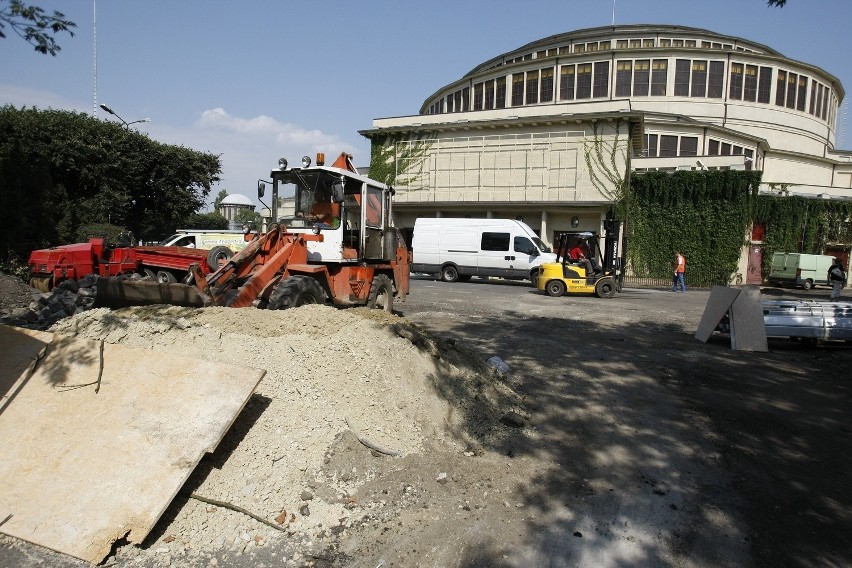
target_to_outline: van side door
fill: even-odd
[[[482,231],[480,242],[480,251],[478,257],[477,275],[483,277],[491,276],[506,277],[512,277],[512,266],[515,260],[515,253],[512,249],[512,234],[508,231]]]
[[[540,252],[535,244],[527,236],[521,235],[516,235],[513,239],[513,243],[514,259],[512,267],[512,277],[523,279],[529,278],[530,267],[535,263],[535,259],[539,256]]]

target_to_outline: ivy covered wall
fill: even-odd
[[[737,268],[747,232],[751,226],[752,214],[762,172],[723,170],[703,171],[653,172],[633,175],[627,196],[626,243],[628,270],[636,277],[671,278],[674,253],[679,250],[686,256],[689,281],[697,285],[725,284]]]

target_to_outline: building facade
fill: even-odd
[[[223,199],[219,205],[218,212],[228,220],[229,224],[229,229],[238,230],[242,228],[242,224],[238,217],[240,211],[246,211],[255,212],[255,206],[251,199],[241,194],[229,194]]]
[[[523,219],[548,244],[561,232],[586,231],[601,232],[604,217],[633,174],[652,170],[705,169],[757,169],[763,171],[761,190],[834,199],[852,199],[852,152],[836,150],[838,113],[846,92],[837,78],[813,64],[793,60],[762,44],[701,29],[666,25],[622,25],[581,30],[548,37],[490,59],[426,98],[417,115],[374,119],[372,128],[360,132],[374,145],[370,176],[395,186],[395,224],[410,231],[417,217],[501,217]]]

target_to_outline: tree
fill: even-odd
[[[257,212],[247,208],[241,208],[236,212],[235,219],[235,223],[241,227],[246,226],[253,230],[257,230],[260,228],[262,219],[261,215]]]
[[[786,3],[786,0],[767,0],[767,5],[771,7],[784,7]]]
[[[229,228],[229,223],[227,219],[216,211],[212,213],[194,213],[189,216],[184,226],[188,229],[211,230],[224,230]]]
[[[82,225],[110,225],[131,231],[137,239],[158,240],[184,225],[191,215],[205,206],[212,184],[219,181],[221,166],[219,156],[152,141],[147,135],[128,129],[117,123],[97,119],[82,113],[52,110],[20,109],[9,105],[0,107],[0,202],[0,254],[26,256],[34,248],[76,242]]]
[[[213,211],[217,213],[219,212],[219,209],[222,202],[227,196],[228,194],[226,189],[221,189],[217,195],[213,205]]]
[[[7,26],[20,37],[32,45],[37,52],[54,56],[62,49],[52,37],[60,32],[68,32],[73,38],[74,34],[71,28],[75,28],[76,24],[66,19],[64,14],[54,10],[52,15],[48,15],[41,7],[26,4],[20,0],[0,0],[0,38],[6,38],[5,31]]]

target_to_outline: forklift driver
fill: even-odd
[[[584,265],[586,272],[586,277],[591,276],[595,271],[594,265],[588,257],[587,251],[588,249],[584,242],[580,241],[574,247],[569,250],[569,256],[571,260]]]

